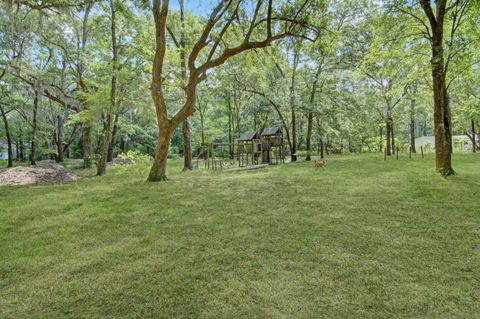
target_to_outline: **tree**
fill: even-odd
[[[179,46],[181,59],[181,71],[182,79],[185,83],[187,81],[186,64],[186,38],[185,31],[186,33],[185,15],[184,0],[179,0],[180,8],[180,14],[181,30]],[[192,157],[192,153],[191,138],[190,127],[188,117],[183,122],[182,126],[183,140],[183,144],[184,166],[183,170],[193,170]]]
[[[117,105],[116,98],[117,100],[117,85],[118,63],[118,54],[116,20],[117,8],[114,0],[110,0],[111,24],[111,41],[112,59],[111,64],[112,68],[110,100],[110,106],[107,110],[103,141],[100,151],[100,158],[97,164],[97,175],[101,176],[106,173],[106,166],[110,147],[110,143],[112,143],[112,132],[114,112]]]
[[[166,50],[166,29],[169,6],[169,0],[153,0],[153,13],[156,31],[156,47],[152,72],[151,94],[156,110],[158,126],[158,138],[154,161],[148,179],[150,181],[162,181],[167,179],[166,170],[169,145],[174,130],[193,113],[195,106],[197,85],[207,77],[209,71],[221,65],[230,58],[249,50],[266,47],[273,42],[289,37],[299,37],[315,39],[316,30],[308,25],[308,1],[297,3],[291,7],[279,6],[278,15],[273,6],[273,0],[269,0],[266,4],[262,1],[258,1],[252,13],[242,8],[246,1],[220,1],[213,9],[198,39],[189,54],[187,63],[188,75],[188,80],[185,87],[185,100],[182,107],[169,119],[163,90],[165,75],[164,63]],[[229,47],[223,47],[222,39],[228,33],[245,26],[245,32],[239,44]],[[239,14],[245,15],[249,20],[237,19]],[[207,49],[206,59],[200,56]],[[263,39],[259,39],[260,33],[264,34]],[[247,25],[241,25],[243,21],[248,21]],[[287,15],[280,14],[285,11]],[[201,57],[203,61],[199,61]]]
[[[9,124],[8,120],[7,115],[10,110],[5,110],[5,109],[1,103],[0,105],[0,114],[2,118],[4,125],[7,142],[8,163],[6,167],[13,167],[13,143],[11,133],[9,128]]]
[[[446,75],[447,71],[444,56],[444,38],[444,22],[447,9],[447,0],[439,0],[436,4],[436,14],[434,14],[429,0],[421,0],[420,3],[429,21],[432,32],[429,39],[431,44],[432,52],[431,64],[432,68],[433,89],[434,95],[434,108],[435,140],[436,168],[444,177],[455,173],[451,164],[452,143],[451,122],[451,114],[449,104],[446,80]]]
[[[3,101],[0,100],[0,114],[2,118],[4,125],[5,133],[7,141],[7,148],[8,160],[7,167],[13,167],[13,140],[12,138],[8,120],[7,115],[13,109],[6,109],[6,105],[3,104]],[[6,74],[6,70],[2,70],[0,74],[0,82]],[[6,93],[2,91],[2,96]]]
[[[454,49],[455,36],[467,13],[471,1],[467,0],[463,0],[451,2],[447,0],[437,0],[433,8],[430,0],[420,0],[420,4],[424,13],[428,20],[428,25],[422,20],[420,20],[425,28],[425,35],[429,40],[431,48],[431,66],[433,90],[434,110],[435,143],[436,169],[444,176],[448,176],[454,174],[451,161],[452,143],[451,112],[449,102],[447,76],[449,66],[453,59],[463,47]],[[448,46],[449,49],[445,57],[445,46],[444,42],[445,34],[445,29],[447,22],[450,24],[449,42]],[[451,21],[447,21],[446,17],[449,12],[451,15]]]

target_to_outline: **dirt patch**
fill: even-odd
[[[79,178],[74,172],[59,165],[54,163],[39,163],[39,165],[27,167],[17,167],[4,169],[0,170],[0,185],[32,185],[55,184],[71,182]]]

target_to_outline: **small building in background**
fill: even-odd
[[[453,135],[452,138],[452,144],[453,152],[465,152],[472,151],[473,146],[470,138],[466,135]],[[415,147],[417,152],[421,152],[421,146],[425,152],[433,152],[435,149],[435,136],[427,136],[419,137],[415,139]]]

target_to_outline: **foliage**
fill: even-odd
[[[222,66],[209,70],[207,78],[198,85],[194,112],[190,119],[192,149],[197,150],[201,144],[218,140],[234,143],[242,132],[280,125],[296,146],[296,152],[315,152],[322,140],[327,152],[378,152],[385,147],[387,121],[392,120],[396,145],[406,149],[410,143],[411,127],[414,122],[416,136],[433,135],[433,111],[429,44],[421,21],[426,22],[418,3],[404,0],[372,1],[325,1],[309,0],[306,21],[320,32],[316,42],[296,38],[274,43],[264,50],[254,50],[231,58]],[[0,104],[6,111],[11,135],[16,148],[22,143],[25,154],[29,154],[33,133],[33,100],[35,91],[41,92],[37,116],[37,158],[59,158],[58,145],[62,144],[68,157],[86,157],[83,142],[87,136],[91,138],[91,154],[98,154],[110,104],[112,68],[110,9],[106,2],[52,1],[49,6],[28,1],[11,4],[7,1],[0,4]],[[157,118],[150,97],[151,72],[155,50],[154,35],[155,30],[150,1],[119,1],[115,0],[118,50],[116,106],[112,109],[116,117],[113,156],[133,150],[153,156],[158,138]],[[478,8],[472,0],[454,38],[447,34],[445,54],[450,58],[448,77],[453,119],[453,134],[471,134],[473,126],[480,127],[479,44]],[[180,62],[182,52],[190,52],[207,22],[206,15],[211,8],[206,2],[200,11],[195,1],[186,0],[185,22],[182,26],[177,1],[171,1],[167,25],[164,95],[169,115],[177,112],[183,106],[185,81]],[[252,1],[241,0],[237,20],[224,36],[220,49],[240,44]],[[170,157],[183,156],[183,138],[180,126],[172,136]],[[280,1],[275,4],[275,12],[289,14],[295,4]],[[0,141],[7,141],[3,118],[0,122]],[[185,34],[185,50],[178,48],[179,34]],[[454,16],[448,13],[446,30],[452,27]],[[203,49],[198,61],[206,61],[209,57]],[[259,29],[252,37],[259,40],[265,31]],[[214,29],[212,37],[218,37],[221,30]],[[293,54],[298,55],[298,64],[294,67]],[[59,144],[59,126],[64,130]],[[90,131],[84,136],[83,128]]]
[[[143,163],[145,164],[150,162],[151,157],[147,154],[143,154],[137,151],[131,150],[130,150],[126,153],[119,153],[118,158],[123,161],[121,162],[132,164],[139,163]]]

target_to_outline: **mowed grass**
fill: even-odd
[[[380,154],[328,156],[326,168],[315,168],[307,162],[271,167],[264,170],[226,173],[201,170],[180,174],[180,161],[171,162],[169,168],[170,181],[166,183],[145,183],[148,167],[130,166],[109,168],[107,176],[86,178],[68,185],[33,187],[0,187],[0,318],[479,318],[480,307],[480,155],[454,154],[454,166],[459,175],[444,179],[434,172],[433,157],[383,161]]]

